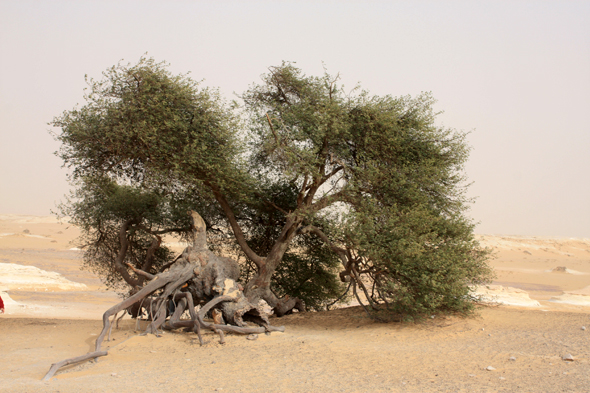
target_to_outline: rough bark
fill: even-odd
[[[63,366],[107,355],[101,348],[105,336],[111,329],[111,316],[115,320],[118,313],[126,309],[133,315],[141,317],[143,309],[149,308],[149,312],[151,321],[144,334],[152,333],[157,334],[159,329],[173,329],[184,328],[197,334],[202,345],[201,328],[211,330],[220,335],[220,342],[224,343],[224,332],[247,334],[277,331],[284,331],[283,327],[271,327],[267,316],[259,305],[251,302],[244,294],[241,285],[236,281],[240,273],[238,264],[233,260],[215,255],[207,247],[204,220],[195,212],[190,212],[193,220],[193,244],[184,251],[181,257],[172,264],[169,269],[154,276],[139,269],[131,268],[141,279],[152,279],[140,289],[133,292],[131,296],[106,311],[103,315],[103,328],[96,341],[95,351],[79,357],[67,359],[53,364],[43,380],[48,380]],[[226,324],[210,323],[204,320],[205,314],[214,308],[219,309]],[[245,320],[256,322],[260,327],[246,327]],[[179,319],[186,310],[190,313],[190,320]],[[195,312],[195,303],[204,304],[199,311]],[[170,301],[175,307],[170,314]],[[165,320],[170,316],[169,322]]]
[[[260,299],[266,301],[273,310],[274,313],[279,317],[291,312],[294,308],[301,312],[305,312],[305,306],[303,301],[295,297],[284,296],[283,298],[279,298],[271,291],[271,281],[272,277],[288,248],[290,243],[297,233],[302,221],[301,219],[293,219],[289,218],[282,231],[268,255],[258,267],[258,273],[247,284],[245,288],[244,293],[251,303],[258,303]]]

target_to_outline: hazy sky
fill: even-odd
[[[331,73],[340,72],[344,85],[352,89],[358,82],[374,94],[413,95],[430,90],[438,100],[437,109],[444,111],[438,120],[447,127],[473,131],[468,139],[473,149],[466,171],[472,183],[469,195],[479,197],[469,213],[478,222],[477,233],[581,237],[590,236],[590,1],[259,1],[42,1],[4,0],[0,2],[0,213],[47,215],[68,190],[65,171],[53,153],[59,146],[48,132],[52,118],[82,102],[85,74],[99,79],[102,71],[122,60],[134,63],[144,54],[169,62],[174,73],[190,72],[195,80],[205,79],[204,85],[219,87],[228,98],[243,91],[271,66],[286,60],[294,61],[308,74],[321,75],[323,61]]]

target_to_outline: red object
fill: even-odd
[[[0,296],[0,313],[4,313],[4,304],[2,299]]]

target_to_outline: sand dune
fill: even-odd
[[[9,222],[20,224],[27,224],[25,223],[34,224],[42,224],[46,223],[53,224],[63,222],[68,222],[68,218],[59,219],[54,216],[40,216],[26,215],[4,214],[0,214],[0,221]]]
[[[590,252],[590,239],[580,238],[564,238],[542,237],[510,236],[486,235],[478,235],[479,241],[484,245],[498,250],[527,251],[531,252],[531,250],[557,253],[563,255],[572,254],[578,251],[583,252]]]

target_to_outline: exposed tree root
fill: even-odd
[[[73,358],[63,360],[59,362],[53,364],[43,379],[43,381],[48,381],[55,373],[60,368],[67,365],[80,362],[91,359],[95,359],[102,356],[105,356],[109,353],[106,351],[94,351],[96,352],[91,352],[81,356]]]
[[[225,342],[224,332],[246,335],[256,333],[262,333],[276,331],[283,332],[285,327],[276,327],[269,325],[265,316],[253,315],[259,318],[263,326],[255,327],[224,325],[207,322],[203,319],[212,308],[229,303],[244,303],[244,297],[234,293],[216,297],[204,304],[199,311],[195,312],[193,297],[190,292],[180,292],[170,296],[188,281],[186,277],[189,271],[192,272],[189,279],[193,279],[194,265],[187,264],[167,272],[159,274],[154,280],[150,282],[140,291],[105,312],[103,316],[103,328],[96,341],[95,351],[78,357],[67,359],[53,364],[43,380],[47,382],[61,367],[71,364],[106,356],[108,352],[100,349],[107,332],[111,331],[112,326],[111,317],[114,323],[119,312],[139,303],[159,289],[165,289],[157,298],[158,308],[151,322],[143,334],[152,333],[157,334],[159,328],[170,330],[184,328],[197,334],[200,344],[203,345],[203,339],[201,333],[202,328],[210,330],[220,335],[220,344]],[[170,300],[175,301],[176,307],[168,322],[166,322],[167,306]],[[190,320],[181,320],[180,316],[187,310],[190,315]],[[250,310],[258,308],[250,306]]]
[[[53,364],[43,379],[47,381],[63,366],[107,355],[101,348],[105,336],[110,333],[119,312],[126,311],[139,319],[144,309],[148,310],[150,322],[143,334],[153,333],[157,335],[160,329],[172,330],[182,328],[197,334],[200,344],[203,345],[201,329],[211,330],[220,336],[220,344],[225,342],[225,332],[240,334],[262,333],[276,331],[284,332],[284,327],[274,327],[269,324],[267,316],[258,304],[253,304],[244,296],[241,286],[235,281],[240,274],[235,261],[217,256],[207,249],[203,221],[197,213],[193,212],[194,232],[193,247],[188,247],[180,258],[176,262],[169,266],[169,270],[153,275],[134,268],[135,273],[151,280],[125,300],[107,310],[103,315],[103,328],[96,341],[95,351],[78,357],[67,359]],[[205,322],[204,317],[214,308],[220,311],[217,317],[219,321],[225,320],[227,324]],[[244,319],[257,323],[259,327],[246,327]],[[189,312],[190,320],[180,320],[185,311]],[[196,303],[202,305],[199,311],[195,311]]]

